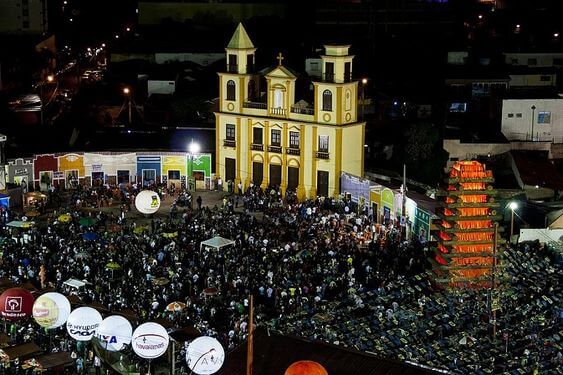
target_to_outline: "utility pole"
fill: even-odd
[[[252,375],[253,371],[253,333],[254,329],[253,324],[253,297],[251,294],[250,299],[249,324],[248,325],[249,330],[247,344],[247,358],[246,375]]]
[[[404,224],[401,229],[401,234],[402,240],[406,240],[407,219],[406,210],[406,198],[407,200],[406,194],[407,190],[406,181],[406,164],[403,164],[403,173],[402,194],[402,209],[401,213],[404,220],[401,220]]]
[[[531,122],[531,137],[532,143],[534,140],[534,122],[535,112],[536,106],[534,105],[531,106],[532,111]]]

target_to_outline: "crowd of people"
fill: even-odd
[[[30,282],[39,289],[64,290],[64,281],[71,278],[85,280],[92,285],[77,293],[82,304],[98,303],[106,313],[127,311],[137,322],[165,320],[173,327],[192,326],[202,334],[218,338],[228,352],[247,338],[248,330],[249,296],[254,295],[256,324],[285,333],[294,334],[392,358],[459,373],[519,373],[560,371],[563,360],[560,335],[561,309],[560,266],[538,248],[507,249],[503,262],[503,286],[491,297],[488,290],[470,289],[451,291],[438,290],[430,281],[427,260],[428,246],[415,240],[407,242],[399,229],[375,224],[373,218],[342,200],[321,198],[297,202],[294,194],[281,195],[277,189],[262,190],[258,187],[227,195],[221,204],[207,207],[198,198],[194,207],[183,207],[152,219],[130,220],[127,216],[140,185],[125,189],[80,189],[67,196],[68,200],[57,197],[61,204],[45,223],[23,232],[6,227],[2,227],[3,251],[0,277],[8,277],[14,284]],[[95,360],[86,347],[78,347],[59,330],[56,343],[49,342],[49,350],[69,350],[87,364]],[[201,242],[215,236],[231,239],[235,243],[220,250],[200,246]],[[497,313],[498,333],[493,337],[489,305],[493,299],[499,299],[501,308]],[[176,200],[181,192],[158,187],[162,199]],[[167,312],[166,305],[176,301],[187,304],[183,311]],[[42,339],[37,326],[29,325],[28,338]],[[66,212],[72,220],[63,222],[58,218]],[[107,208],[113,205],[121,207],[117,215]],[[130,352],[131,363],[143,363]],[[182,359],[185,348],[176,353]],[[94,238],[84,233],[97,233]]]

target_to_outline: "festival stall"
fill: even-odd
[[[218,236],[216,236],[212,238],[205,241],[202,241],[200,245],[200,250],[205,249],[207,250],[211,248],[218,250],[222,249],[222,248],[227,246],[234,245],[235,241]]]
[[[23,205],[24,210],[35,208],[37,208],[47,203],[47,195],[42,193],[38,191],[33,191],[35,192],[29,192],[24,194],[24,198]]]
[[[65,369],[74,365],[74,360],[68,352],[58,352],[56,353],[48,354],[26,360],[22,365],[22,369],[29,370],[39,373],[48,372],[58,374],[63,373]]]

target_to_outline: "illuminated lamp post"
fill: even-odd
[[[509,203],[509,207],[511,211],[511,219],[510,234],[510,238],[512,238],[514,229],[514,217],[515,211],[518,207],[518,203],[513,201]]]
[[[193,139],[192,139],[188,147],[189,162],[188,179],[188,190],[191,190],[196,191],[195,179],[193,175],[193,165],[194,155],[200,152],[200,147],[199,143],[193,141]]]
[[[361,98],[362,102],[361,107],[361,117],[362,121],[364,119],[365,103],[365,87],[368,81],[368,79],[366,78],[362,78],[361,83],[362,83],[361,90]]]
[[[123,90],[123,92],[126,97],[128,101],[128,122],[130,125],[132,121],[132,117],[131,98],[131,90],[127,87],[126,86]]]
[[[44,113],[43,94],[43,86],[48,83],[50,83],[54,81],[54,76],[52,75],[48,75],[46,78],[46,82],[41,82],[40,85],[40,92],[41,112],[40,111],[41,118],[41,124],[43,127],[44,123]]]

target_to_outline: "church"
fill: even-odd
[[[245,190],[252,184],[264,188],[271,186],[279,187],[284,195],[287,189],[295,190],[299,199],[334,196],[340,194],[340,178],[342,172],[363,177],[365,122],[358,121],[358,81],[353,79],[353,55],[349,54],[350,45],[324,45],[325,54],[321,55],[322,75],[306,81],[291,69],[283,65],[283,56],[278,54],[276,65],[260,71],[256,69],[255,53],[256,49],[242,24],[239,24],[226,49],[226,70],[219,73],[219,107],[216,113],[216,175],[225,182],[231,181],[236,188],[240,182]],[[299,96],[299,88],[303,88],[307,100]]]

